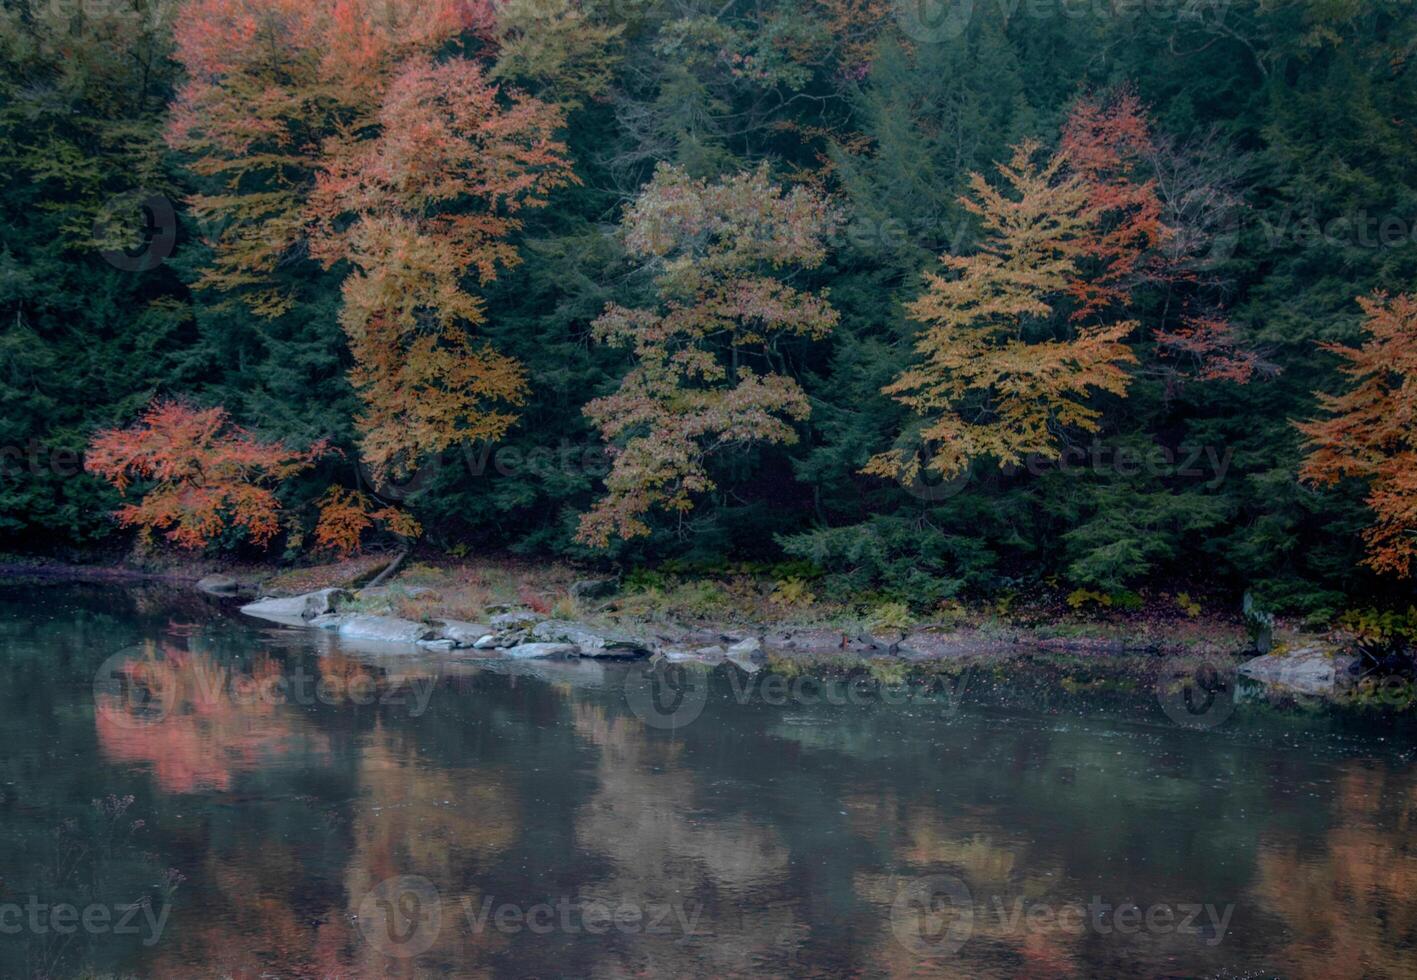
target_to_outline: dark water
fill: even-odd
[[[141,587],[0,587],[0,970],[5,976],[342,977],[421,976],[1417,976],[1417,782],[1410,726],[1382,715],[1280,710],[1253,699],[1185,728],[1149,692],[1073,683],[1052,690],[1000,671],[979,671],[927,699],[865,678],[843,705],[824,704],[817,689],[721,669],[656,689],[632,667],[596,664],[454,665],[341,648],[328,638],[245,622],[200,597]]]

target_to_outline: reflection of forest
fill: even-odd
[[[770,707],[712,699],[698,722],[678,732],[647,729],[622,703],[614,668],[600,664],[434,667],[354,658],[327,649],[317,668],[339,688],[366,676],[383,688],[416,677],[437,682],[426,716],[354,704],[278,705],[201,697],[221,668],[211,656],[166,649],[148,678],[167,713],[160,723],[141,724],[100,702],[95,724],[102,758],[150,775],[154,788],[183,802],[180,824],[169,814],[163,831],[193,855],[171,932],[143,964],[142,975],[188,976],[195,961],[222,975],[404,976],[450,974],[979,976],[1158,975],[1256,971],[1297,976],[1412,976],[1408,948],[1417,929],[1411,844],[1414,786],[1409,773],[1350,758],[1300,759],[1291,749],[1104,722],[988,713],[954,719],[878,709]],[[1236,904],[1224,943],[1175,932],[1099,935],[1061,920],[1023,929],[997,914],[1017,902],[1059,908],[1099,895],[1109,902]],[[488,900],[526,905],[560,900],[675,909],[664,932],[535,935],[473,928],[464,912]],[[891,932],[889,912],[902,885],[933,874],[966,881],[977,906],[971,938],[952,956],[923,960]],[[442,928],[430,949],[412,961],[390,957],[366,942],[357,919],[363,899],[379,882],[406,874],[430,879],[442,900]],[[243,660],[246,675],[264,678],[290,664],[261,654]]]
[[[1319,836],[1286,830],[1264,836],[1252,891],[1253,900],[1280,923],[1286,940],[1270,955],[1275,971],[1296,977],[1417,977],[1417,901],[1417,846],[1412,835],[1417,829],[1417,790],[1409,773],[1391,773],[1354,760],[1345,760],[1337,783],[1338,797],[1325,803],[1338,819]]]

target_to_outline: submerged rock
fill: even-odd
[[[353,595],[346,590],[337,588],[329,588],[287,598],[264,598],[242,606],[240,611],[248,615],[280,622],[295,620],[311,620],[319,616],[337,612],[340,605],[353,599]]]
[[[1269,654],[1255,658],[1239,666],[1239,673],[1263,682],[1281,686],[1300,693],[1316,695],[1330,695],[1351,680],[1349,669],[1355,658],[1316,647],[1307,647],[1279,654]]]
[[[535,624],[530,631],[532,638],[538,641],[550,643],[569,643],[579,647],[581,655],[587,657],[647,657],[652,651],[650,644],[636,637],[592,628],[580,623],[562,620],[547,620]]]
[[[354,615],[343,619],[338,626],[338,634],[342,637],[358,640],[412,644],[435,638],[437,631],[431,625],[393,617],[361,615]]]
[[[503,657],[513,659],[523,659],[544,658],[562,656],[573,656],[580,652],[576,645],[568,643],[535,642],[522,644],[501,650]]]
[[[197,581],[196,586],[200,591],[215,595],[234,595],[240,591],[242,584],[239,580],[232,576],[223,574],[212,574],[203,577]]]

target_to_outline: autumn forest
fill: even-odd
[[[1417,546],[1417,12],[1407,0],[1163,0],[1083,3],[976,0],[0,0],[0,550],[50,554],[161,549],[295,562],[403,546],[566,559],[594,566],[712,568],[734,561],[800,568],[837,596],[872,591],[918,607],[1045,586],[1122,599],[1169,582],[1221,597],[1251,592],[1277,611],[1323,618],[1374,594],[1406,602]]]

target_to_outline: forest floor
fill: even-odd
[[[924,615],[878,594],[843,600],[826,597],[811,578],[777,578],[748,567],[715,574],[684,575],[638,571],[617,579],[564,563],[501,557],[457,557],[419,552],[375,596],[359,597],[362,611],[421,621],[444,619],[484,622],[494,612],[523,607],[541,615],[653,637],[659,645],[691,650],[756,636],[768,650],[791,655],[901,655],[925,659],[1030,648],[1099,655],[1242,655],[1251,645],[1239,613],[1180,590],[1141,593],[1119,608],[1098,595],[1044,591],[1006,596],[987,604],[946,601]],[[288,596],[330,587],[358,588],[385,567],[390,556],[362,556],[335,563],[294,568],[167,556],[147,559],[137,565],[119,558],[85,566],[0,557],[0,573],[44,579],[78,578],[121,581],[142,577],[189,584],[215,572],[236,578],[244,595]],[[1280,647],[1332,642],[1336,639],[1283,621],[1276,623],[1275,641]]]

